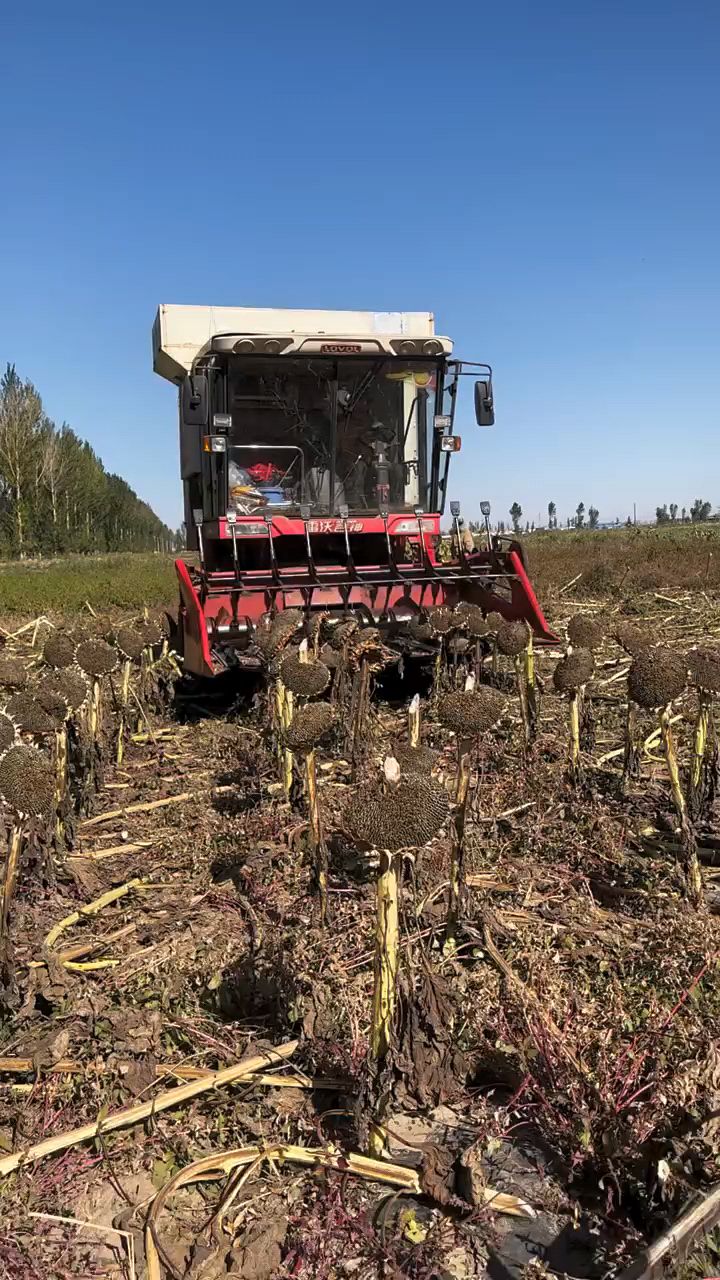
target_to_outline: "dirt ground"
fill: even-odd
[[[456,759],[456,740],[438,724],[429,680],[413,672],[380,680],[361,759],[350,761],[341,721],[334,743],[318,752],[318,790],[330,855],[328,926],[320,926],[301,773],[288,800],[282,791],[264,690],[225,683],[213,698],[182,682],[141,720],[119,768],[114,763],[113,694],[106,694],[103,784],[65,853],[52,852],[41,822],[30,829],[2,956],[0,1059],[0,1277],[151,1277],[147,1240],[162,1276],[267,1280],[285,1276],[387,1278],[618,1274],[720,1175],[719,823],[710,803],[697,827],[706,903],[696,910],[682,896],[675,817],[654,715],[641,713],[642,776],[622,788],[627,656],[608,635],[619,615],[650,626],[654,640],[680,653],[720,635],[720,596],[671,591],[623,601],[557,596],[549,611],[557,630],[580,609],[603,621],[606,633],[586,695],[582,786],[567,781],[568,703],[552,690],[559,648],[536,655],[542,693],[537,739],[525,752],[511,661],[484,664],[482,678],[508,695],[503,721],[474,748],[466,848],[468,895],[455,946],[445,947],[450,829],[403,857],[399,999],[393,1051],[380,1078],[369,1062],[377,863],[347,833],[343,810],[361,783],[379,787],[383,759],[406,737],[408,698],[421,689],[424,743],[438,751],[433,775],[451,789]],[[383,1102],[387,1163],[409,1172],[403,1185],[371,1179],[349,1156],[367,1152],[369,1116]],[[107,1126],[116,1113],[196,1081],[203,1090],[115,1129]],[[95,1132],[6,1172],[6,1157],[85,1125]],[[673,708],[681,765],[687,770],[697,696],[689,690]],[[37,667],[43,636],[29,629],[7,639],[5,649]],[[183,1169],[207,1156],[210,1169],[163,1200],[157,1196]],[[252,1077],[222,1086],[208,1075],[260,1056]],[[298,1043],[282,1062],[272,1051]]]

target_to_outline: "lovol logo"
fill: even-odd
[[[325,343],[320,346],[320,353],[332,355],[351,354],[362,354],[362,343]]]

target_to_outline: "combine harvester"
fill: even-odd
[[[477,550],[461,527],[459,504],[452,503],[452,560],[440,557],[440,522],[445,506],[450,458],[462,445],[453,428],[461,377],[474,377],[475,418],[479,426],[491,426],[495,420],[490,367],[452,359],[452,341],[435,334],[433,314],[287,310],[161,305],[153,329],[154,370],[179,387],[180,451],[188,550],[198,552],[198,568],[176,560],[180,589],[180,631],[186,671],[210,678],[233,666],[257,668],[263,663],[252,637],[264,618],[291,607],[341,620],[354,613],[379,626],[387,644],[405,654],[428,653],[428,645],[413,640],[414,623],[434,606],[468,601],[512,619],[526,619],[539,640],[553,640],[530,583],[519,542],[487,534],[484,549]]]

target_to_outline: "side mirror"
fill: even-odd
[[[189,426],[205,427],[208,423],[209,396],[208,387],[208,381],[205,374],[189,375],[183,380],[181,396],[181,415],[183,423]]]
[[[479,380],[475,382],[474,392],[476,421],[479,426],[493,426],[495,421],[492,383],[489,378],[484,380]]]

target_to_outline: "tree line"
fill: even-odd
[[[677,503],[665,504],[656,508],[656,521],[659,525],[671,523],[700,523],[708,521],[712,515],[712,505],[709,501],[697,498],[689,509],[684,507],[680,510]],[[600,510],[592,505],[586,509],[585,504],[580,501],[573,515],[566,517],[566,529],[599,529]],[[523,526],[523,508],[516,500],[509,509],[510,527],[515,534],[534,532],[536,528],[535,522],[525,521]],[[548,531],[558,529],[557,505],[551,501],[547,508],[548,516],[545,527]],[[504,521],[500,521],[497,526],[499,533],[505,533],[507,527]],[[470,530],[479,530],[481,526],[478,522],[470,522]],[[629,528],[634,524],[633,518],[628,516],[625,523]],[[614,522],[616,527],[620,525],[621,521],[617,517]]]
[[[680,514],[680,523],[703,523],[710,519],[712,511],[712,505],[709,501],[697,498],[690,508],[689,514],[686,507],[682,507]],[[679,510],[677,502],[656,507],[656,521],[659,525],[678,522],[678,514]]]
[[[44,411],[40,395],[30,380],[22,381],[14,366],[9,363],[0,382],[0,555],[6,558],[73,552],[171,550],[178,546],[178,537],[133,490],[122,477],[106,471],[98,455],[64,422],[59,428]]]

